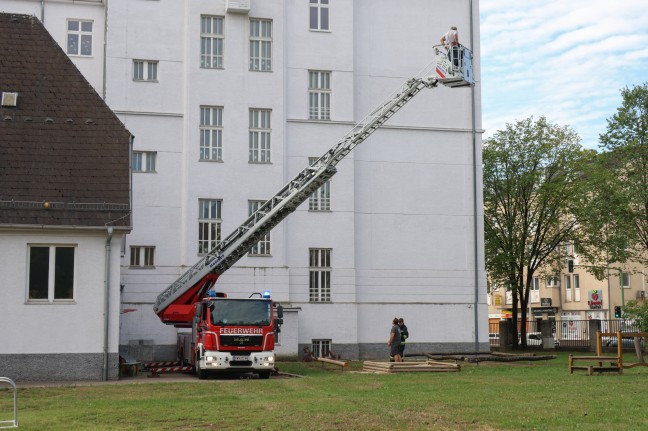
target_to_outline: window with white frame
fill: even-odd
[[[249,71],[272,71],[272,21],[264,19],[250,19]]]
[[[549,275],[551,276],[547,276],[546,281],[547,287],[559,287],[560,285],[560,279],[559,275]]]
[[[565,302],[571,302],[573,299],[572,294],[571,281],[571,277],[570,275],[566,275],[564,276],[565,290]]]
[[[265,256],[269,256],[271,252],[270,249],[270,233],[268,232],[250,249],[249,254],[252,255]],[[248,201],[248,212],[250,216],[255,213],[258,209],[265,201]]]
[[[539,277],[533,277],[531,281],[530,290],[530,302],[531,302],[535,303],[540,302],[539,291],[540,280]]]
[[[630,288],[630,284],[631,274],[630,272],[622,272],[622,284],[623,288]]]
[[[308,91],[309,95],[309,119],[318,120],[330,120],[331,108],[331,71],[310,71],[309,73],[309,87]]]
[[[332,340],[328,339],[312,339],[312,353],[314,358],[323,357],[328,357],[331,349]]]
[[[132,172],[144,172],[149,173],[156,172],[156,152],[138,151],[133,151],[132,156]]]
[[[309,211],[331,211],[331,205],[330,180],[328,180],[318,189],[309,197]],[[313,164],[319,159],[315,157],[310,157],[309,160],[309,164]]]
[[[155,256],[155,247],[151,246],[130,246],[130,267],[155,267],[155,262],[154,260]]]
[[[565,242],[564,244],[563,242],[563,251],[564,255],[566,258],[570,258],[571,256],[571,245],[569,242]]]
[[[576,302],[580,302],[581,298],[580,297],[580,279],[579,274],[573,274],[573,281],[574,297],[574,301]]]
[[[329,31],[329,0],[310,0],[310,30]]]
[[[200,106],[200,160],[222,161],[223,115],[223,108],[211,106]]]
[[[262,109],[249,109],[249,163],[270,163],[271,149],[271,130],[270,125],[271,111]]]
[[[205,254],[218,245],[221,239],[221,225],[222,221],[221,217],[222,201],[217,199],[199,199],[199,223],[198,254]]]
[[[213,16],[201,16],[201,68],[208,68],[223,69],[223,45],[224,40],[223,25],[223,17]]]
[[[92,56],[93,30],[93,21],[73,19],[67,19],[67,54],[75,56]]]
[[[331,265],[330,263],[331,249],[309,249],[309,302],[330,302],[331,276]]]
[[[28,245],[29,256],[28,297],[28,302],[50,302],[65,301],[69,302],[74,299],[75,277],[75,252],[76,246],[70,245]]]
[[[158,75],[158,61],[148,60],[133,60],[133,81],[157,81]]]

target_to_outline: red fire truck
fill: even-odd
[[[232,266],[267,233],[293,211],[336,173],[336,165],[358,145],[366,139],[410,100],[423,89],[436,87],[439,82],[449,87],[465,87],[474,85],[472,73],[472,52],[461,46],[462,57],[440,72],[437,66],[447,63],[447,53],[440,48],[435,48],[436,61],[427,66],[416,76],[408,80],[361,121],[330,150],[298,174],[274,196],[263,204],[231,234],[220,242],[191,268],[157,297],[154,310],[163,323],[191,330],[178,334],[178,351],[180,360],[195,370],[202,379],[211,371],[253,371],[262,378],[267,378],[273,369],[275,360],[274,349],[275,335],[282,323],[282,310],[280,306],[275,307],[268,295],[261,295],[257,298],[231,299],[215,291],[214,286],[219,276]]]
[[[193,367],[200,379],[205,379],[210,372],[255,372],[263,379],[268,378],[273,370],[275,362],[274,351],[275,338],[282,322],[283,312],[281,305],[274,306],[268,291],[253,295],[253,298],[239,299],[228,298],[225,293],[209,290],[206,296],[195,304],[195,314],[192,320],[191,331],[178,331],[178,355],[182,362]]]

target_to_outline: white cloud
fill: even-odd
[[[597,147],[599,134],[605,131],[606,119],[612,116],[621,103],[620,88],[648,82],[648,0],[618,0],[614,4],[601,0],[481,0],[481,72],[483,123],[487,137],[515,120],[532,115],[536,116],[545,115],[550,121],[573,127],[582,136],[584,147]]]

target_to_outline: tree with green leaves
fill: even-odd
[[[615,231],[609,235],[614,240],[610,246],[620,255],[612,257],[623,263],[628,259],[648,265],[648,83],[621,90],[622,104],[617,111],[608,121],[606,132],[599,137],[603,152],[598,160],[605,173],[605,181],[600,183],[596,197],[599,210],[605,213],[605,223]]]
[[[543,267],[564,267],[565,257],[560,255],[561,244],[575,239],[580,235],[579,224],[573,214],[583,198],[583,183],[579,169],[588,153],[582,150],[579,137],[572,129],[548,123],[543,116],[536,121],[531,117],[506,126],[484,142],[483,158],[484,206],[486,269],[491,283],[512,290],[513,332],[514,347],[517,347],[517,327],[521,329],[521,346],[526,348],[526,327],[530,288],[535,274]],[[517,314],[521,306],[521,319]]]

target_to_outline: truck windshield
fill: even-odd
[[[264,326],[270,325],[272,308],[270,300],[240,299],[217,299],[210,303],[212,325],[226,326],[230,326],[234,325],[239,326],[255,326],[259,325]]]

